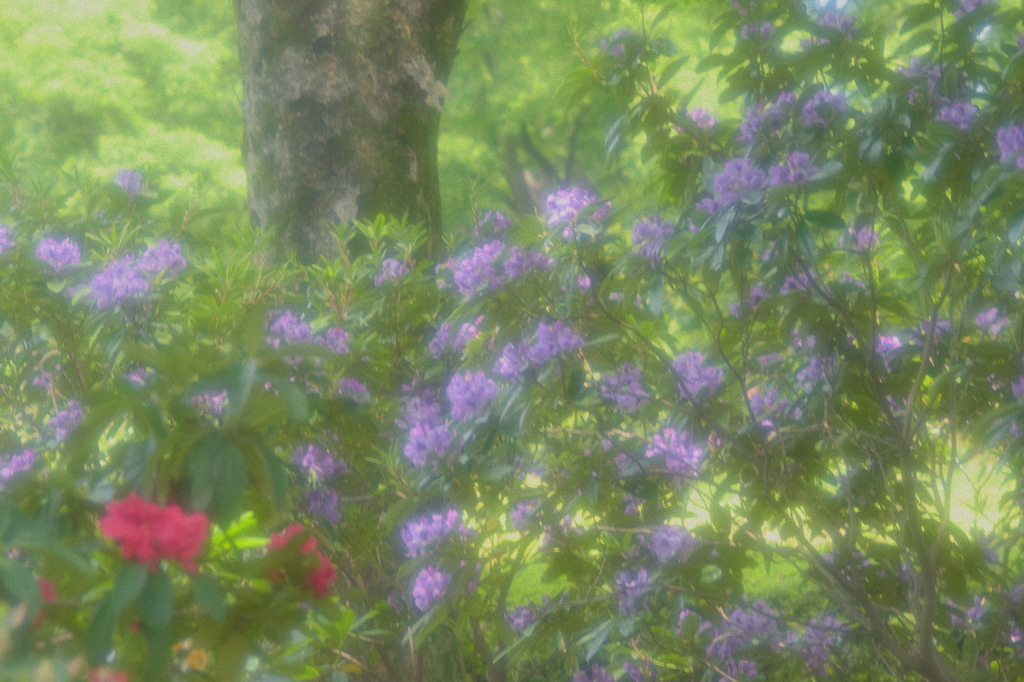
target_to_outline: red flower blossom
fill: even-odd
[[[337,572],[324,553],[317,549],[317,541],[315,537],[311,537],[301,545],[300,550],[303,555],[314,554],[318,562],[318,566],[306,575],[306,584],[318,598],[323,598],[329,595],[330,585],[337,577]],[[268,549],[272,551],[277,551],[285,548],[289,539],[304,530],[304,526],[300,524],[291,524],[280,534],[271,534]]]
[[[43,603],[50,603],[57,600],[57,595],[54,584],[46,578],[41,577],[37,577],[36,580],[42,599]],[[39,627],[43,620],[44,615],[41,610],[33,620],[33,627]]]
[[[151,571],[155,570],[157,563],[164,558],[176,559],[187,571],[194,573],[198,570],[194,559],[207,539],[209,531],[209,519],[200,512],[186,514],[176,504],[162,508],[155,504],[146,503],[133,492],[122,501],[113,501],[107,504],[107,514],[99,521],[99,528],[103,535],[119,543],[124,559],[134,559],[149,565]]]

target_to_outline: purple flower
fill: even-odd
[[[649,548],[659,563],[663,565],[674,560],[685,562],[700,542],[685,529],[679,526],[661,525],[653,534],[650,540]]]
[[[35,253],[35,257],[49,265],[55,273],[60,273],[62,269],[68,266],[78,264],[81,258],[78,245],[68,237],[59,242],[51,238],[43,238],[38,245]]]
[[[801,273],[795,277],[791,276],[787,276],[781,288],[779,293],[784,296],[797,291],[807,291],[810,286],[811,279],[807,273]]]
[[[561,354],[572,352],[581,347],[584,340],[570,328],[565,327],[559,319],[550,325],[544,322],[539,323],[535,335],[535,341],[527,347],[526,355],[534,364],[539,366],[544,364],[549,360]]]
[[[536,617],[532,609],[526,606],[519,606],[514,609],[507,612],[506,618],[511,628],[516,632],[520,632],[536,622]]]
[[[99,273],[93,276],[91,280],[91,294],[95,301],[97,309],[105,309],[132,300],[141,298],[149,289],[149,281],[142,277],[139,270],[130,256],[126,256],[121,259],[112,261]]]
[[[954,16],[956,20],[960,19],[984,5],[990,4],[995,0],[961,0],[960,7],[954,11]]]
[[[432,453],[441,454],[446,453],[451,442],[451,434],[446,425],[442,423],[432,423],[424,421],[412,425],[409,431],[409,439],[403,450],[404,455],[410,459],[416,468],[424,465],[428,455]]]
[[[518,381],[528,364],[526,357],[527,347],[525,343],[520,344],[519,348],[509,342],[503,349],[494,366],[494,371],[501,376],[514,381]]]
[[[646,403],[649,395],[641,386],[642,373],[640,369],[625,363],[621,372],[603,376],[598,386],[600,394],[603,398],[614,401],[620,410],[627,413],[634,413],[640,405]]]
[[[969,103],[956,102],[941,108],[935,118],[938,121],[946,121],[962,131],[967,131],[978,112],[977,107]]]
[[[135,388],[143,388],[154,375],[155,377],[155,371],[151,368],[139,366],[127,373],[125,377],[129,384]]]
[[[679,386],[681,394],[685,397],[694,400],[705,397],[701,394],[709,395],[717,391],[723,380],[723,372],[715,366],[704,366],[704,356],[697,352],[688,352],[678,356],[672,363],[672,367],[680,381]]]
[[[321,487],[309,490],[306,494],[306,500],[310,515],[315,517],[319,517],[328,523],[335,524],[339,523],[341,519],[336,492],[330,489]]]
[[[755,167],[749,158],[738,158],[726,162],[722,172],[715,175],[713,182],[713,188],[714,198],[706,198],[698,203],[698,208],[712,213],[734,205],[742,201],[746,203],[760,203],[767,178],[761,170]]]
[[[344,329],[333,327],[327,330],[324,337],[318,337],[313,341],[318,344],[329,348],[340,354],[346,354],[349,350],[348,341],[349,343],[349,335]]]
[[[591,668],[589,676],[586,671],[580,670],[574,674],[572,682],[615,682],[614,678],[602,667],[595,664]]]
[[[653,436],[645,452],[646,458],[665,457],[665,464],[670,472],[684,476],[693,477],[697,475],[704,453],[691,439],[689,431],[685,430],[681,432],[669,427],[665,427],[658,433]]]
[[[849,628],[833,616],[827,616],[820,618],[812,618],[804,629],[803,646],[797,649],[810,668],[820,677],[827,677],[827,671],[826,667],[830,659],[830,650],[839,645],[842,636]]]
[[[748,107],[740,127],[737,141],[742,144],[752,144],[755,140],[756,136],[759,131],[762,124],[764,111],[763,107]]]
[[[820,90],[802,107],[802,120],[804,127],[809,128],[818,125],[828,127],[830,120],[841,119],[848,109],[843,93],[832,93],[827,90]]]
[[[487,211],[477,222],[474,231],[474,235],[476,239],[480,239],[489,232],[493,235],[497,235],[502,233],[512,224],[507,216],[500,211]]]
[[[451,575],[445,572],[437,570],[431,565],[421,570],[415,581],[412,593],[414,603],[419,610],[427,611],[434,602],[442,597],[451,579]]]
[[[478,372],[467,371],[464,375],[456,374],[451,380],[446,390],[451,406],[451,412],[453,419],[464,421],[470,421],[482,415],[490,402],[498,396],[499,390],[495,382],[487,377],[482,371]]]
[[[817,23],[820,25],[835,29],[844,35],[847,40],[853,40],[856,35],[856,30],[855,26],[856,20],[854,16],[848,15],[842,10],[830,10],[825,12]],[[828,40],[823,41],[827,44]]]
[[[775,187],[791,184],[799,184],[807,181],[817,170],[811,164],[811,157],[803,152],[794,152],[789,154],[786,162],[769,168],[768,186]]]
[[[770,298],[770,294],[766,291],[762,285],[756,284],[750,291],[748,295],[748,304],[752,310],[757,310],[759,303],[766,299]]]
[[[878,235],[873,225],[866,225],[856,230],[852,227],[847,229],[847,234],[839,237],[839,245],[841,248],[845,246],[847,237],[851,237],[849,248],[852,251],[858,253],[866,253],[878,245]]]
[[[401,533],[401,537],[406,547],[406,553],[409,558],[414,559],[426,555],[426,550],[440,540],[453,532],[465,534],[466,530],[459,512],[453,509],[449,509],[445,512],[422,517],[408,521]]]
[[[274,349],[280,348],[282,343],[313,343],[312,331],[309,325],[289,311],[284,311],[272,322],[268,330],[272,336],[267,337],[267,343]]]
[[[1024,126],[1012,126],[1001,128],[997,132],[997,145],[1000,152],[1000,163],[1006,164],[1013,163],[1019,169],[1024,169]]]
[[[329,451],[315,444],[297,446],[292,455],[292,462],[318,481],[322,482],[348,472],[348,467],[343,461],[335,460]]]
[[[353,401],[360,404],[368,403],[371,400],[367,387],[361,382],[353,378],[343,378],[339,380],[338,394],[347,397]]]
[[[636,35],[632,30],[627,28],[617,31],[606,39],[602,39],[599,44],[599,48],[607,54],[611,56],[621,58],[624,54],[624,42],[626,39]]]
[[[803,367],[796,373],[795,377],[805,392],[809,392],[813,389],[814,385],[826,379],[826,362],[822,357],[815,356],[810,358],[807,365]]]
[[[658,214],[638,221],[634,226],[632,232],[632,242],[634,246],[633,252],[647,257],[653,268],[656,264],[665,240],[674,233],[674,227],[671,222],[662,220]]]
[[[761,425],[770,429],[774,428],[774,424],[769,417],[774,413],[783,411],[789,405],[789,401],[784,399],[778,399],[776,387],[771,386],[763,393],[758,390],[752,389],[749,393],[750,406],[755,418],[761,420]]]
[[[876,340],[875,347],[876,352],[880,355],[887,370],[890,369],[890,361],[898,349],[902,347],[902,343],[898,336],[889,336],[879,335]]]
[[[736,652],[752,644],[759,643],[774,645],[780,641],[774,611],[764,601],[756,600],[749,611],[735,609],[720,626],[712,631],[712,641],[706,650],[709,656],[732,661]]]
[[[452,350],[458,352],[465,348],[468,342],[479,337],[479,331],[477,326],[484,319],[482,315],[471,322],[464,323],[457,334],[452,339],[452,324],[448,322],[443,323],[439,328],[435,336],[428,345],[428,351],[435,360],[440,359],[446,350]]]
[[[1024,376],[1021,376],[1011,384],[1011,389],[1012,393],[1015,398],[1020,399],[1024,396]]]
[[[976,319],[976,323],[983,331],[992,337],[997,336],[1001,330],[1010,321],[1006,318],[1000,316],[998,308],[993,307],[977,315]]]
[[[195,397],[189,401],[190,405],[196,407],[201,411],[209,414],[218,415],[222,414],[226,405],[227,399],[227,390],[222,390],[218,392],[208,391],[203,393]]]
[[[461,295],[468,300],[477,294],[487,290],[499,287],[504,279],[495,271],[495,263],[505,248],[503,242],[496,240],[474,249],[472,255],[459,261],[452,263],[453,279]]]
[[[116,175],[116,183],[130,196],[134,196],[140,194],[143,188],[143,177],[136,171],[125,169],[120,169]]]
[[[775,26],[771,22],[765,21],[759,25],[751,24],[746,24],[741,27],[740,37],[743,39],[755,39],[768,40],[774,34]]]
[[[637,601],[647,592],[648,578],[646,570],[641,568],[633,576],[627,571],[623,571],[616,582],[619,596],[619,610],[622,615],[629,615],[637,612]]]
[[[407,266],[399,260],[391,258],[387,258],[382,261],[381,266],[381,271],[374,278],[374,282],[375,286],[381,286],[387,282],[397,282],[409,272]]]
[[[598,197],[581,188],[575,187],[566,190],[560,189],[546,198],[547,225],[551,227],[563,226],[562,237],[567,240],[572,238],[574,233],[573,228],[581,211],[599,201]],[[593,216],[595,220],[601,220],[611,208],[609,203],[594,212]]]
[[[53,431],[55,436],[58,441],[64,441],[79,423],[83,415],[82,411],[77,400],[73,399],[69,401],[65,410],[58,411],[48,422],[49,428]]]
[[[513,246],[510,250],[508,258],[504,261],[503,266],[506,277],[510,280],[515,279],[524,274],[533,270],[544,270],[550,267],[554,262],[552,258],[546,256],[542,253],[535,251],[530,251],[524,252],[517,246]]]
[[[140,256],[136,265],[138,270],[156,275],[162,274],[166,272],[173,276],[178,274],[187,267],[187,261],[182,255],[180,243],[171,244],[165,240],[160,240],[156,246],[151,246]]]
[[[702,108],[695,107],[687,111],[687,116],[698,128],[709,129],[717,125],[717,120],[714,115]]]
[[[11,229],[9,225],[4,224],[0,224],[0,255],[15,245],[10,233]]]
[[[510,513],[509,517],[513,528],[517,530],[522,530],[526,528],[529,519],[538,508],[538,502],[535,500],[524,502],[519,502],[516,506]]]
[[[0,482],[7,482],[20,473],[29,471],[34,464],[36,455],[35,451],[31,449],[27,449],[19,453],[11,453],[4,456],[0,456]]]

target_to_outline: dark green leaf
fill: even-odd
[[[216,621],[222,622],[226,614],[226,608],[223,595],[211,577],[202,573],[196,573],[191,579],[196,603]]]

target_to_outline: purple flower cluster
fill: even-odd
[[[717,125],[717,118],[705,109],[698,107],[694,107],[693,109],[689,109],[686,114],[689,119],[700,128],[705,129],[710,129]]]
[[[609,374],[602,377],[598,386],[601,397],[615,402],[619,410],[628,413],[634,413],[639,406],[647,402],[649,395],[641,386],[642,373],[640,368],[625,364],[620,373]]]
[[[496,240],[482,246],[475,248],[471,256],[452,263],[453,280],[461,295],[467,300],[484,291],[499,287],[504,279],[496,272],[495,265],[505,247],[503,242]]]
[[[160,240],[157,245],[149,247],[139,258],[136,264],[138,270],[156,276],[168,273],[172,276],[179,274],[187,267],[187,262],[182,253],[180,244],[172,244],[164,240]]]
[[[722,172],[715,175],[713,182],[713,191],[714,197],[706,197],[698,203],[697,207],[709,213],[713,213],[735,205],[742,201],[746,203],[759,203],[763,197],[763,192],[767,179],[763,171],[755,167],[749,158],[737,158],[726,162]]]
[[[374,282],[375,286],[381,286],[388,282],[397,282],[403,278],[408,272],[407,266],[399,260],[391,258],[385,258],[381,264],[381,270],[374,278]]]
[[[823,89],[815,93],[810,100],[805,103],[802,109],[802,122],[805,128],[816,126],[826,127],[833,121],[841,121],[848,110],[845,96],[841,93],[834,93]]]
[[[771,296],[760,283],[752,287],[748,295],[747,303],[752,310],[756,310],[761,302],[767,299]]]
[[[970,13],[987,4],[991,4],[994,0],[961,0],[959,8],[953,12],[956,20],[958,20]]]
[[[343,329],[334,327],[327,329],[323,336],[314,337],[310,325],[290,311],[286,310],[277,315],[268,326],[269,335],[266,339],[267,344],[274,349],[280,349],[283,344],[304,343],[314,343],[330,348],[339,354],[347,353],[349,349],[348,345],[349,339],[348,333]]]
[[[775,31],[775,25],[768,21],[758,24],[745,24],[741,27],[740,34],[740,38],[745,40],[750,39],[759,39],[765,41],[771,38]]]
[[[618,31],[607,38],[600,41],[599,48],[610,56],[621,58],[624,54],[624,44],[625,40],[636,35],[631,29],[626,28]]]
[[[135,388],[143,388],[155,374],[154,369],[147,367],[139,366],[126,373],[125,378],[130,385]]]
[[[441,407],[437,402],[423,396],[410,396],[404,400],[402,420],[395,420],[398,425],[409,429],[409,439],[403,449],[404,454],[417,467],[423,466],[431,453],[440,455],[448,451],[451,441],[451,433],[441,417]]]
[[[796,276],[787,276],[783,283],[779,293],[784,296],[797,291],[807,291],[811,284],[811,277],[806,273],[801,273]]]
[[[477,327],[483,320],[483,315],[470,322],[462,323],[460,330],[452,337],[452,324],[448,322],[443,323],[439,328],[435,336],[428,345],[428,351],[433,359],[438,360],[448,350],[458,353],[464,349],[468,342],[479,337],[479,331]]]
[[[487,211],[477,222],[474,231],[475,238],[480,239],[489,233],[493,235],[499,235],[505,232],[511,225],[511,221],[505,214],[500,211]]]
[[[829,615],[824,617],[811,619],[804,629],[803,644],[798,650],[801,656],[814,673],[823,678],[827,677],[827,665],[831,656],[830,651],[840,643],[843,635],[849,628],[833,616]]]
[[[49,419],[48,424],[49,428],[53,431],[55,436],[58,441],[64,441],[67,437],[77,426],[82,419],[83,413],[77,400],[72,399],[68,403],[66,409],[57,412],[54,416]]]
[[[1013,396],[1019,400],[1024,396],[1024,376],[1018,377],[1018,379],[1011,383],[1011,389]]]
[[[777,645],[780,640],[775,614],[769,605],[761,600],[757,600],[751,606],[750,610],[735,609],[723,622],[720,626],[712,631],[712,641],[707,648],[707,655],[727,661],[735,661],[735,655],[746,647],[757,644]]]
[[[527,502],[519,502],[509,515],[510,521],[513,528],[521,531],[527,527],[529,519],[537,509],[539,505],[535,499]]]
[[[842,249],[847,244],[846,239],[850,238],[848,249],[856,253],[865,253],[876,247],[878,243],[878,235],[873,225],[865,225],[858,229],[851,227],[847,229],[847,234],[839,237],[839,245]]]
[[[550,195],[546,198],[547,220],[548,226],[554,227],[562,226],[562,237],[568,241],[573,237],[575,225],[580,212],[599,201],[598,197],[579,187],[573,187],[567,190],[561,189]],[[610,203],[606,203],[593,212],[594,220],[599,221],[606,217],[611,207]]]
[[[30,449],[26,449],[20,453],[11,453],[4,456],[0,456],[0,482],[7,482],[20,473],[29,471],[35,462],[36,454],[34,450]]]
[[[662,525],[652,534],[649,544],[649,549],[655,557],[659,564],[663,565],[675,560],[686,562],[699,543],[685,528],[678,526]]]
[[[130,300],[141,298],[149,289],[149,280],[143,277],[133,258],[128,256],[110,261],[103,270],[92,277],[91,282],[92,296],[98,309],[108,308]]]
[[[528,361],[525,357],[529,346],[524,342],[519,344],[518,348],[513,344],[506,344],[496,362],[494,367],[494,371],[501,376],[517,382],[528,365]]]
[[[723,381],[723,371],[716,367],[704,365],[704,356],[698,352],[688,352],[678,356],[672,363],[672,367],[680,381],[679,386],[680,392],[683,396],[692,400],[696,400],[715,393]]]
[[[324,487],[319,487],[308,490],[305,497],[310,516],[318,517],[329,523],[336,524],[340,522],[341,516],[338,504],[338,499],[337,494],[334,490]]]
[[[648,591],[648,574],[644,568],[640,568],[634,575],[627,571],[622,572],[616,582],[619,599],[619,610],[622,615],[630,615],[637,612],[637,601]]]
[[[650,660],[642,659],[641,663],[644,669],[643,670],[632,661],[624,661],[622,665],[625,673],[628,674],[632,682],[645,682],[645,680],[653,680],[657,677],[653,664]]]
[[[1011,163],[1015,165],[1018,169],[1024,170],[1024,126],[1011,126],[1002,128],[997,131],[997,145],[1000,152],[1000,163],[1006,164]]]
[[[511,628],[517,632],[521,632],[536,622],[536,616],[532,608],[525,606],[519,606],[514,609],[507,612],[506,618]]]
[[[0,255],[15,245],[10,233],[11,229],[9,225],[4,224],[0,224]]]
[[[974,104],[960,102],[956,102],[942,107],[936,115],[935,120],[947,122],[960,130],[965,131],[969,129],[971,124],[978,113],[978,109]]]
[[[509,256],[503,264],[506,277],[510,280],[516,279],[522,275],[534,270],[545,270],[553,264],[554,260],[537,251],[522,251],[517,245],[510,248]]]
[[[127,193],[129,197],[137,195],[142,192],[144,183],[142,175],[135,171],[127,169],[121,169],[117,172],[115,182]]]
[[[685,430],[681,432],[666,426],[653,436],[645,452],[646,458],[652,458],[664,456],[666,467],[670,472],[684,476],[695,477],[697,473],[704,454],[703,450],[692,441],[689,431]]]
[[[227,401],[227,390],[222,390],[218,392],[208,391],[203,393],[195,397],[189,401],[189,405],[196,407],[202,412],[209,414],[218,415],[222,414],[225,408]]]
[[[450,381],[446,391],[450,402],[452,418],[461,421],[470,421],[482,415],[490,402],[498,396],[499,392],[497,385],[482,372],[467,371],[464,375],[456,374]]]
[[[80,249],[70,238],[66,238],[59,242],[51,238],[43,238],[38,245],[35,252],[36,259],[42,261],[51,267],[54,273],[58,274],[66,267],[80,263],[81,258]]]
[[[765,391],[750,389],[749,398],[750,406],[755,418],[760,420],[761,425],[769,429],[774,429],[775,425],[772,420],[777,413],[781,413],[789,405],[789,401],[785,399],[779,399],[777,389],[773,385]]]
[[[606,671],[606,669],[595,664],[593,665],[589,674],[583,670],[576,672],[573,676],[572,682],[615,682],[614,677]]]
[[[451,579],[451,575],[443,571],[437,570],[431,565],[422,569],[415,579],[412,594],[414,603],[419,610],[427,611],[433,603],[442,597]]]
[[[338,394],[360,404],[368,403],[371,399],[370,395],[366,386],[361,382],[353,378],[346,377],[339,380],[338,390]]]
[[[769,169],[768,182],[768,187],[777,187],[785,185],[805,183],[818,170],[811,165],[811,157],[803,152],[793,152],[788,155],[786,162],[776,165]]]
[[[1009,323],[1008,319],[1000,315],[998,308],[993,307],[977,315],[975,320],[977,325],[987,334],[992,337],[997,336],[1003,327]]]
[[[674,227],[671,222],[662,220],[659,214],[639,220],[633,227],[632,234],[633,252],[641,254],[648,259],[652,268],[656,265],[662,248],[666,239],[674,234]]]
[[[947,605],[950,609],[951,624],[954,629],[961,630],[975,629],[980,625],[985,612],[985,599],[979,596],[975,596],[971,607],[964,611],[958,607],[956,603],[948,600]]]
[[[348,466],[343,462],[334,458],[330,451],[315,444],[297,446],[292,454],[292,462],[303,470],[318,482],[323,482],[348,472]]]
[[[537,366],[543,365],[549,360],[563,354],[570,353],[580,348],[583,344],[583,339],[570,328],[564,326],[560,319],[552,323],[540,322],[536,331],[534,340],[526,349],[526,357]]]
[[[450,509],[445,512],[431,515],[408,521],[401,533],[401,537],[406,547],[406,553],[408,557],[414,559],[426,555],[428,549],[450,533],[455,532],[464,535],[467,531],[462,521],[461,515],[456,509]]]

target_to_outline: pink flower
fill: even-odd
[[[209,520],[202,512],[185,514],[179,506],[173,504],[163,508],[154,503],[146,503],[133,491],[125,500],[108,502],[106,515],[98,522],[101,534],[119,543],[124,559],[133,559],[149,565],[150,570],[154,571],[158,562],[165,558],[175,559],[188,571],[194,573],[198,570],[194,559],[207,539],[209,531]]]
[[[308,572],[305,580],[306,584],[318,598],[327,597],[330,591],[330,585],[337,577],[337,572],[326,556],[322,551],[317,550],[317,539],[311,536],[300,547],[301,555],[313,555],[317,563],[316,567]],[[271,535],[268,550],[277,551],[284,549],[291,537],[305,530],[304,525],[295,523],[290,525],[281,533]]]

